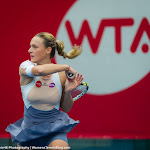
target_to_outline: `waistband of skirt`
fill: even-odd
[[[30,119],[31,120],[33,119],[35,121],[40,120],[42,121],[43,119],[43,121],[48,119],[49,121],[53,121],[57,118],[60,113],[60,111],[55,108],[52,109],[48,111],[39,110],[34,108],[31,106],[27,109],[25,106],[24,111],[24,119],[26,120]]]

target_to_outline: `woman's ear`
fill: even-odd
[[[52,50],[51,46],[50,48],[49,46],[46,50],[46,54],[50,54]]]

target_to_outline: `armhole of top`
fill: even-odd
[[[52,80],[53,80],[58,90],[60,97],[61,100],[62,92],[62,87],[59,75],[58,73],[54,73],[52,76]]]

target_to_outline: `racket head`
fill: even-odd
[[[89,87],[87,83],[86,82],[82,82],[79,86],[72,91],[71,90],[71,95],[73,99],[73,101],[75,101],[79,99],[81,97],[88,91]]]

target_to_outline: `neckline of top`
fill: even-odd
[[[48,75],[48,76],[40,76],[41,79],[43,79],[43,80],[48,80],[52,78],[53,75],[50,75],[50,76]],[[49,77],[48,76],[49,76]]]

